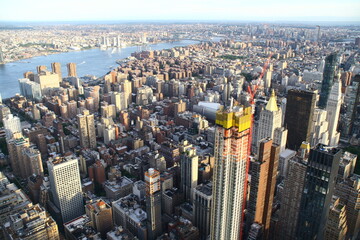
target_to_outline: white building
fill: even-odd
[[[334,84],[330,92],[326,108],[327,114],[327,120],[329,124],[328,128],[329,138],[329,145],[332,146],[337,146],[338,142],[339,142],[340,134],[337,130],[338,123],[340,114],[340,111],[342,100],[341,86],[340,75],[338,75],[338,77],[337,81],[335,80]]]
[[[315,109],[313,115],[313,124],[311,134],[311,138],[310,143],[311,147],[313,147],[320,143],[327,145],[328,145],[329,141],[329,135],[328,130],[329,124],[326,120],[327,115],[327,111],[320,109]]]
[[[19,79],[19,84],[20,90],[22,95],[29,99],[41,99],[42,94],[41,93],[41,89],[40,84],[29,80],[30,79],[24,78],[23,79]]]
[[[47,163],[49,174],[52,195],[55,204],[59,209],[61,213],[63,222],[65,223],[80,216],[84,213],[84,208],[82,190],[80,175],[79,170],[78,160],[75,156],[71,155],[72,156],[50,158]]]
[[[6,136],[7,139],[11,139],[13,134],[16,132],[20,132],[21,134],[21,128],[20,119],[12,114],[8,114],[3,120],[4,128],[5,128]]]
[[[282,109],[278,107],[274,90],[273,90],[270,98],[264,110],[261,111],[260,116],[258,123],[257,133],[254,137],[253,144],[253,153],[257,153],[260,140],[267,138],[273,139],[274,143],[280,145],[282,152],[285,148],[287,134],[287,130],[284,128],[282,128]]]

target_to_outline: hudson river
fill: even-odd
[[[77,64],[77,73],[79,77],[87,75],[94,75],[97,77],[103,76],[109,71],[117,66],[116,60],[128,57],[134,52],[144,50],[156,50],[169,49],[178,46],[185,46],[200,43],[197,41],[183,40],[175,42],[155,44],[141,47],[135,46],[118,49],[114,48],[110,48],[106,50],[102,50],[98,48],[88,50],[62,53],[36,57],[0,65],[0,91],[2,98],[8,98],[13,96],[17,93],[20,93],[18,82],[18,78],[23,78],[23,72],[30,71],[36,73],[36,67],[39,65],[43,65],[47,66],[47,69],[51,71],[51,62],[59,62],[62,67],[62,75],[63,77],[67,76],[67,72],[66,63],[73,62]]]

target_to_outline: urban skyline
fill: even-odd
[[[0,239],[99,240],[137,239],[142,240],[308,240],[352,240],[360,237],[360,152],[360,34],[359,3],[353,0],[288,3],[284,0],[251,2],[203,0],[174,2],[162,0],[120,3],[113,0],[48,2],[18,0],[3,2],[0,21],[0,100]]]

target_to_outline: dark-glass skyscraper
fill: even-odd
[[[310,142],[310,135],[312,127],[313,121],[313,115],[316,102],[316,94],[310,91],[306,91],[294,89],[288,91],[287,102],[286,106],[285,119],[285,126],[288,130],[287,143],[288,148],[297,151],[303,141]]]
[[[334,81],[335,73],[338,62],[338,57],[337,53],[333,53],[326,57],[325,62],[325,66],[323,74],[323,78],[320,95],[319,104],[318,104],[320,108],[324,109],[326,106],[331,89],[332,86]]]
[[[310,154],[306,171],[306,176],[304,188],[301,201],[297,229],[297,239],[302,239],[306,240],[315,239],[323,239],[324,228],[327,220],[331,201],[335,185],[335,178],[338,173],[339,163],[342,152],[339,148],[326,147],[325,145],[319,144],[315,148],[310,150]]]

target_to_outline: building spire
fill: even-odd
[[[272,92],[269,100],[265,108],[267,110],[273,112],[278,111],[277,100],[276,102],[276,97],[274,89],[272,89]]]

